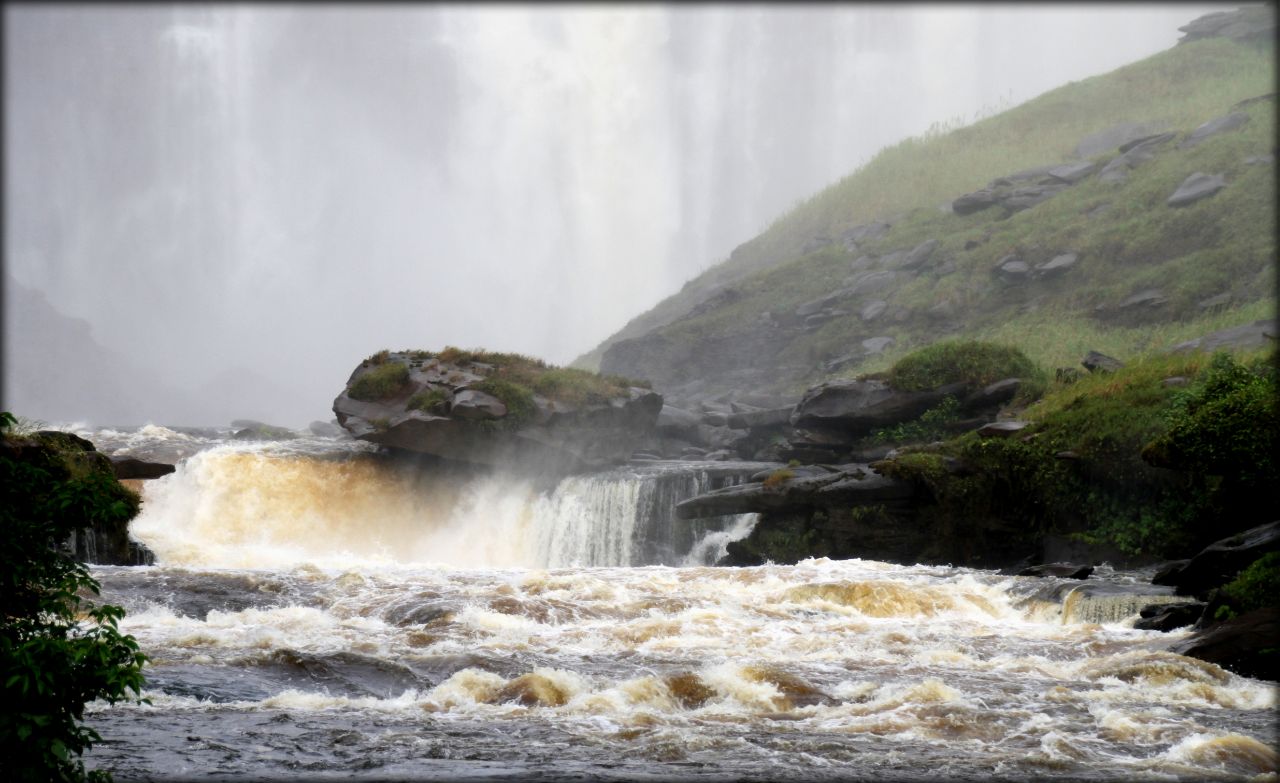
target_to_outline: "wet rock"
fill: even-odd
[[[926,264],[940,243],[935,239],[930,239],[918,245],[909,251],[899,266],[905,270],[915,270]]]
[[[1000,195],[994,188],[983,188],[976,191],[962,195],[952,202],[952,211],[958,215],[969,215],[989,208],[999,204],[1001,200]]]
[[[851,295],[853,291],[848,288],[842,288],[802,304],[795,310],[796,317],[804,318],[819,313]]]
[[[112,456],[111,460],[113,472],[117,479],[153,479],[176,472],[174,465],[165,463],[144,461],[130,456]]]
[[[1207,310],[1222,307],[1230,303],[1232,298],[1230,293],[1223,293],[1204,299],[1197,303],[1198,309]]]
[[[1075,266],[1078,261],[1078,255],[1075,253],[1066,253],[1054,257],[1049,261],[1036,267],[1033,274],[1037,277],[1042,278],[1052,278],[1064,273]]]
[[[1223,175],[1208,175],[1200,172],[1196,172],[1187,177],[1166,202],[1169,207],[1179,207],[1186,206],[1214,195],[1227,184]]]
[[[860,295],[877,292],[892,286],[897,277],[896,272],[889,270],[880,270],[862,273],[855,277],[853,284],[847,290],[849,295]]]
[[[1269,607],[1252,611],[1194,633],[1170,647],[1172,652],[1210,662],[1241,675],[1273,681],[1280,680],[1280,654],[1275,641],[1280,637],[1280,609]]]
[[[335,423],[325,422],[316,420],[311,422],[308,426],[308,430],[314,435],[321,437],[326,437],[335,438],[344,436],[345,432]]]
[[[1010,255],[1003,258],[997,263],[996,272],[1006,279],[1017,280],[1025,278],[1028,276],[1031,270],[1029,265],[1015,256]]]
[[[1122,153],[1107,163],[1098,174],[1099,181],[1111,184],[1120,184],[1127,181],[1130,172],[1153,158],[1160,147],[1171,141],[1177,136],[1173,133],[1164,133],[1146,137],[1133,141],[1131,146],[1127,146]]]
[[[290,440],[298,438],[298,434],[287,428],[270,425],[258,422],[254,422],[250,425],[235,431],[232,437],[237,440],[272,441]]]
[[[852,252],[859,246],[877,240],[890,230],[890,224],[878,221],[873,222],[848,229],[840,234],[840,239],[845,248]]]
[[[978,435],[985,438],[1006,438],[1018,433],[1027,427],[1030,423],[1023,421],[1006,420],[987,423],[977,430]]]
[[[893,389],[884,381],[859,379],[833,381],[810,388],[797,405],[791,419],[792,425],[801,428],[824,428],[856,433],[864,433],[878,427],[889,426],[918,416],[950,394],[957,394],[964,390],[964,384],[954,384],[931,391],[904,392]]]
[[[849,268],[850,272],[855,273],[866,270],[875,264],[875,260],[872,256],[864,255],[857,258],[849,264]]]
[[[860,319],[865,322],[869,322],[874,320],[884,313],[888,305],[884,300],[874,300],[867,303],[860,309],[859,314]]]
[[[1124,366],[1124,363],[1119,360],[1096,351],[1092,350],[1081,360],[1081,364],[1091,373],[1100,372],[1112,372],[1117,370]]]
[[[1171,352],[1184,352],[1197,350],[1211,352],[1224,349],[1249,349],[1275,344],[1277,332],[1277,319],[1261,319],[1250,323],[1214,332],[1173,346]]]
[[[1149,123],[1122,123],[1094,133],[1087,136],[1078,143],[1074,151],[1075,158],[1091,158],[1116,149],[1127,143],[1137,139],[1147,138],[1159,128]]]
[[[1080,182],[1097,168],[1097,164],[1091,161],[1083,161],[1074,163],[1064,164],[1051,169],[1047,175],[1070,185]]]
[[[867,354],[877,354],[881,353],[889,347],[894,341],[893,337],[883,336],[879,336],[861,340],[861,346]]]
[[[718,427],[727,426],[730,414],[720,411],[708,411],[702,414],[701,423],[711,426]]]
[[[1015,189],[1000,201],[1002,205],[1008,212],[1016,212],[1026,210],[1047,200],[1069,186],[1062,181],[1048,184],[1029,185]]]
[[[1205,604],[1197,602],[1182,604],[1154,604],[1143,608],[1140,612],[1140,619],[1134,622],[1134,629],[1151,630],[1165,632],[1194,624],[1201,616],[1205,608]]]
[[[704,417],[670,405],[663,405],[659,413],[657,424],[658,431],[664,435],[689,440],[695,440],[698,436],[698,426],[704,422]],[[724,418],[724,413],[719,415]]]
[[[333,409],[341,426],[356,437],[386,447],[472,464],[497,465],[541,473],[560,473],[621,463],[638,450],[655,447],[658,439],[657,420],[664,402],[662,396],[642,387],[619,388],[610,399],[576,405],[532,395],[532,409],[513,421],[503,400],[466,386],[484,378],[486,371],[476,363],[455,363],[432,359],[407,375],[407,379],[378,400],[353,399],[348,392],[361,377],[390,362],[407,367],[422,360],[421,354],[398,352],[386,355],[379,363],[362,362],[353,372],[341,394],[334,400]],[[429,413],[407,407],[415,395],[430,389],[450,392],[455,400],[447,414]]]
[[[1021,378],[1006,378],[988,385],[966,397],[963,401],[963,407],[968,410],[977,410],[1000,405],[1012,399],[1022,384]]]
[[[727,487],[680,502],[676,506],[677,518],[688,519],[742,513],[754,513],[804,507],[844,507],[906,501],[915,495],[915,489],[910,484],[880,475],[865,465],[849,466],[834,472],[792,478],[774,487],[768,487],[761,481]]]
[[[1177,42],[1181,44],[1207,38],[1222,37],[1237,41],[1259,40],[1274,37],[1276,28],[1275,9],[1268,3],[1226,11],[1214,12],[1198,18],[1178,29],[1185,34]]]
[[[1083,565],[1059,562],[1028,567],[1017,572],[1017,576],[1052,577],[1076,579],[1080,580],[1087,579],[1095,570],[1093,565]]]
[[[1166,585],[1171,586],[1176,584],[1176,575],[1182,571],[1190,561],[1189,559],[1181,559],[1167,562],[1158,568],[1152,578],[1152,583],[1158,585]]]
[[[1116,309],[1121,312],[1154,309],[1162,306],[1167,303],[1167,299],[1161,290],[1152,288],[1140,291],[1128,297],[1117,305]]]
[[[1167,388],[1178,388],[1187,386],[1190,382],[1188,378],[1181,376],[1173,376],[1161,380],[1161,385]]]
[[[1242,112],[1232,112],[1232,113],[1210,120],[1197,127],[1178,145],[1179,150],[1193,147],[1215,135],[1239,128],[1249,122],[1249,116]]]
[[[1267,553],[1280,550],[1280,520],[1249,529],[1211,544],[1196,555],[1181,569],[1162,578],[1161,584],[1173,584],[1178,595],[1203,595],[1209,590],[1229,582],[1242,570]]]
[[[1247,165],[1272,165],[1275,161],[1275,156],[1272,154],[1264,154],[1262,155],[1256,155],[1248,156],[1242,160]]]

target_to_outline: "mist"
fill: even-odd
[[[718,261],[793,205],[853,170],[881,149],[941,122],[977,119],[1063,84],[1106,72],[1174,45],[1179,26],[1218,6],[1102,5],[543,6],[203,6],[7,5],[4,10],[5,409],[49,420],[124,423],[222,424],[238,416],[295,426],[330,417],[330,403],[357,362],[381,348],[486,347],[567,363]],[[83,320],[76,339],[53,335],[59,317]],[[88,368],[85,350],[107,358]]]

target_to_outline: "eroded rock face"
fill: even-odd
[[[655,442],[663,397],[647,388],[629,387],[606,400],[575,404],[530,393],[520,411],[512,411],[512,400],[502,400],[491,389],[471,388],[499,376],[492,365],[476,362],[451,363],[407,353],[392,353],[378,366],[365,362],[352,373],[343,392],[334,400],[333,409],[341,426],[355,437],[387,447],[469,463],[529,468],[541,472],[567,472],[618,463]],[[375,400],[353,398],[350,394],[354,384],[367,373],[394,363],[408,370],[406,379]]]

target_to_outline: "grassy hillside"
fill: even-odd
[[[779,218],[770,228],[579,360],[577,366],[598,367],[608,346],[623,340],[634,344],[611,355],[606,371],[652,378],[662,392],[701,377],[718,391],[744,383],[743,363],[759,371],[744,381],[792,393],[825,378],[883,369],[909,350],[944,336],[967,336],[1016,344],[1045,367],[1073,365],[1091,348],[1128,360],[1202,333],[1274,314],[1275,162],[1247,163],[1246,158],[1274,153],[1275,102],[1267,99],[1240,107],[1250,122],[1189,149],[1177,148],[1186,133],[1244,100],[1275,92],[1274,46],[1270,41],[1250,45],[1211,38],[1181,45],[1113,72],[1064,86],[1008,111],[963,128],[942,128],[884,150],[866,165]],[[1044,202],[1004,219],[999,207],[962,217],[944,206],[998,177],[1036,166],[1069,161],[1082,138],[1120,123],[1148,123],[1180,134],[1120,185],[1100,182],[1095,174]],[[927,269],[899,276],[892,287],[840,305],[846,311],[816,327],[770,326],[762,314],[792,314],[798,306],[848,284],[855,259],[909,249],[930,238],[940,242]],[[1000,261],[1014,254],[1033,266],[1067,251],[1077,254],[1079,262],[1060,278],[1009,283],[992,272]],[[1229,184],[1215,196],[1183,208],[1166,207],[1165,200],[1193,172],[1223,174]],[[842,231],[874,220],[892,223],[887,234],[850,252],[837,239]],[[1147,312],[1116,309],[1129,295],[1159,287],[1166,303]],[[890,348],[877,355],[857,356],[862,339],[892,337]],[[858,312],[872,298],[886,302],[885,315],[866,322]],[[820,236],[838,241],[804,255]],[[1114,150],[1095,158],[1100,166],[1116,154]],[[1200,303],[1224,294],[1212,307]],[[837,367],[825,363],[852,356]]]

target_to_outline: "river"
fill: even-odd
[[[1275,687],[1166,650],[1185,634],[1134,630],[1132,607],[1072,599],[1062,580],[1013,577],[976,569],[814,559],[791,566],[712,568],[727,542],[750,532],[750,515],[691,523],[673,519],[674,502],[728,481],[720,464],[652,463],[566,479],[551,487],[507,476],[435,477],[380,459],[364,443],[313,437],[275,443],[236,443],[226,431],[185,431],[150,426],[134,430],[79,430],[106,452],[179,461],[176,473],[143,484],[144,506],[130,528],[158,557],[153,567],[93,567],[106,599],[129,610],[121,625],[149,654],[147,704],[89,705],[85,717],[105,738],[87,757],[89,767],[112,770],[118,781],[183,779],[696,780],[1276,780]],[[1136,583],[1146,577],[1102,566],[1089,581]]]

